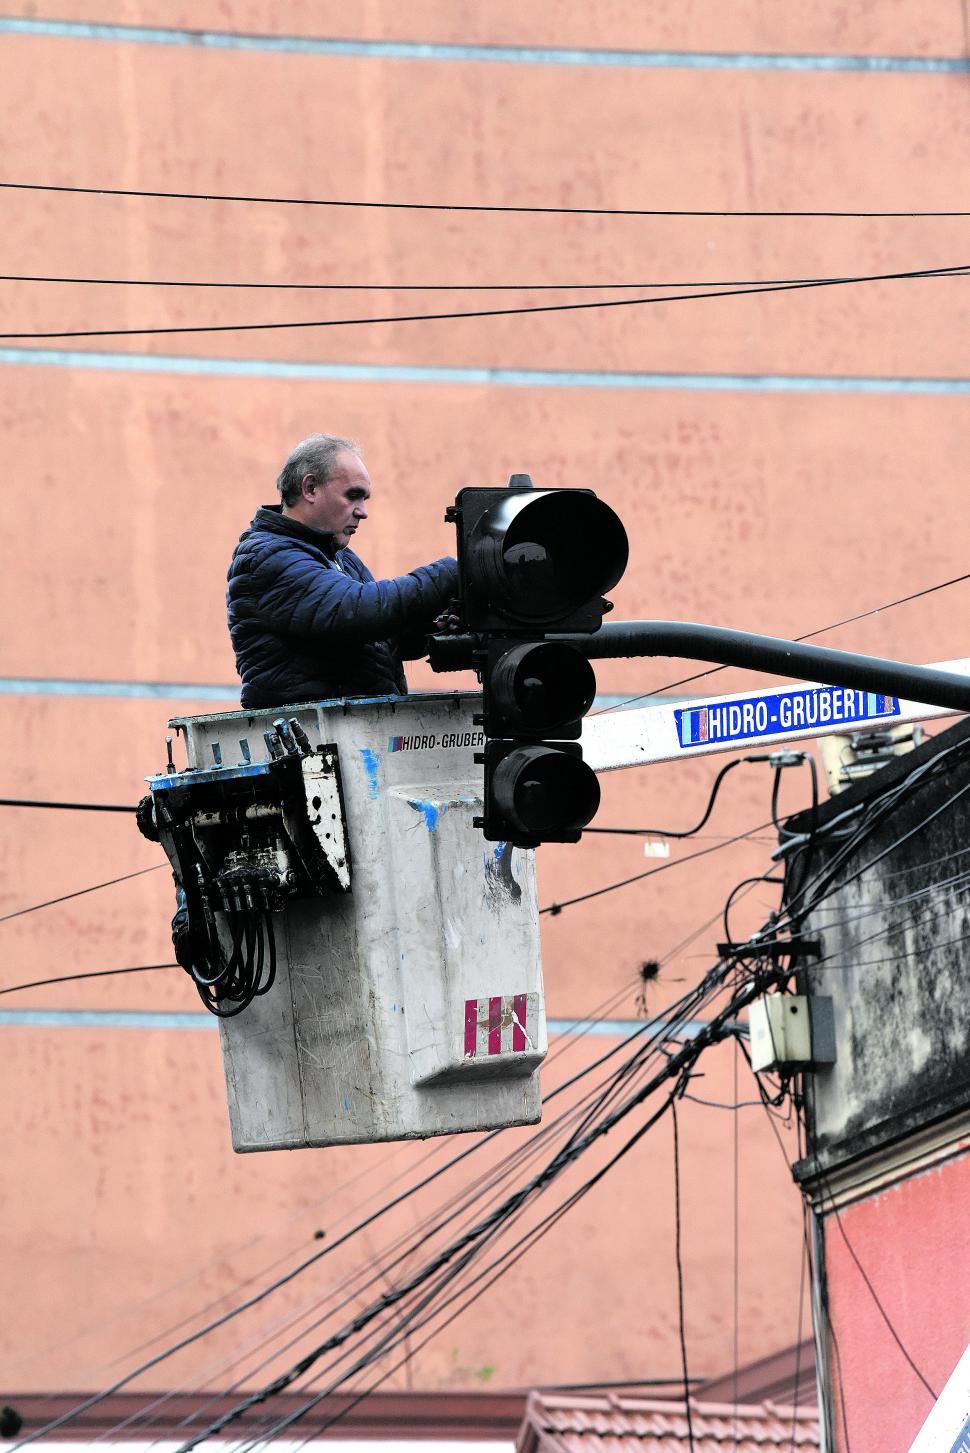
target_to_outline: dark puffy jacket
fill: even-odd
[[[281,506],[263,506],[240,539],[229,567],[227,598],[229,627],[242,686],[242,706],[257,708],[343,696],[403,695],[408,692],[401,657],[424,654],[424,639],[434,620],[457,590],[457,562],[447,557],[397,578],[376,581],[362,561],[348,548],[334,552],[331,537],[283,515]]]

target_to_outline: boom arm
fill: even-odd
[[[767,746],[871,726],[888,726],[952,715],[955,709],[843,686],[797,684],[770,687],[760,691],[701,698],[595,714],[584,719],[581,742],[585,761],[598,772],[731,750],[753,744]],[[965,677],[970,690],[970,657],[912,669]]]

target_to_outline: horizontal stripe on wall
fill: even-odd
[[[0,695],[76,696],[173,700],[208,700],[232,703],[238,709],[240,685],[128,681],[1,677],[0,682]]]
[[[684,373],[557,370],[542,369],[330,363],[75,350],[0,348],[0,366],[33,366],[144,373],[314,381],[498,387],[769,392],[817,392],[937,395],[970,394],[970,378]]]
[[[218,1018],[206,1012],[155,1012],[25,1009],[0,1011],[0,1026],[59,1028],[65,1027],[155,1030],[215,1030],[218,1026]],[[584,1020],[552,1019],[546,1021],[549,1035],[626,1037],[637,1032],[656,1033],[665,1027],[665,1021],[659,1019],[651,1021],[618,1019]],[[693,1038],[709,1025],[709,1020],[691,1020],[678,1024],[676,1037]]]
[[[748,71],[855,72],[882,74],[970,74],[970,61],[964,57],[948,57],[657,51],[496,45],[477,45],[265,35],[54,20],[1,18],[0,34],[173,46],[204,49],[267,52],[311,56],[528,65]]]
[[[139,699],[213,701],[232,703],[232,709],[239,709],[239,685],[69,679],[0,677],[0,695],[77,696]],[[629,695],[603,693],[595,697],[592,710],[616,707],[628,703]],[[672,696],[646,694],[634,696],[637,705],[674,701]]]

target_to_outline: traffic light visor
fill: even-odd
[[[494,805],[519,832],[529,837],[552,839],[562,834],[578,833],[592,819],[599,807],[600,789],[596,775],[580,756],[569,753],[564,749],[546,746],[525,746],[510,753],[496,766],[493,782]]]
[[[514,620],[539,625],[556,623],[612,588],[620,580],[628,560],[628,541],[623,525],[613,510],[588,490],[511,491],[479,519],[470,542],[476,564],[481,568],[493,607]]]
[[[500,654],[490,675],[489,692],[492,707],[501,714],[502,724],[494,728],[496,735],[508,732],[531,732],[543,736],[555,736],[561,729],[578,736],[579,721],[589,709],[595,697],[596,681],[594,672],[588,661],[576,647],[564,641],[542,641],[514,645]]]

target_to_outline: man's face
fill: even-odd
[[[319,483],[315,476],[304,476],[302,520],[312,528],[332,535],[337,549],[347,545],[361,523],[368,516],[367,503],[371,495],[371,479],[361,459],[351,451],[342,451],[337,457],[332,477],[324,484]]]

